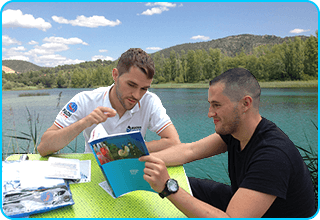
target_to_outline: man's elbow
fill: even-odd
[[[179,138],[179,136],[175,137],[170,138],[169,142],[169,146],[174,146],[180,144],[181,142]]]
[[[47,155],[44,151],[42,145],[41,147],[41,143],[37,146],[37,150],[39,154],[43,157]]]
[[[43,157],[44,157],[50,154],[46,149],[46,148],[43,143],[44,142],[39,142],[41,143],[37,146],[37,150],[39,154]]]

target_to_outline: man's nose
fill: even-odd
[[[218,114],[216,112],[210,109],[209,108],[208,115],[209,118],[216,116]]]

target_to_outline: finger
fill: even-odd
[[[148,155],[146,155],[144,156],[139,157],[139,161],[143,162],[150,161],[152,160],[148,159],[151,157]]]
[[[107,107],[101,107],[101,111],[105,114],[109,116],[107,117],[114,117],[117,113],[115,110]]]

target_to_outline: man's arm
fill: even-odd
[[[160,151],[152,153],[150,154],[164,161],[167,166],[173,166],[180,165],[194,161],[223,153],[227,151],[227,146],[218,134],[215,133],[202,139],[198,141],[190,143],[182,143]]]
[[[197,218],[203,218],[207,217],[214,218],[225,218],[229,217],[236,218],[255,218],[262,217],[272,204],[276,198],[276,196],[266,194],[252,190],[243,188],[239,188],[238,190],[232,198],[225,212],[214,207],[192,196],[181,188],[179,188],[178,192],[170,195],[167,198],[181,211],[188,217]],[[161,192],[164,188],[166,181],[170,178],[164,162],[158,158],[151,156],[145,156],[140,158],[141,161],[145,161],[144,178],[156,192]]]
[[[146,142],[146,145],[150,153],[152,152],[156,152],[167,148],[171,146],[176,145],[181,143],[179,137],[178,133],[173,124],[171,124],[160,133],[159,132],[159,136],[162,138],[159,140],[155,140],[148,142]]]
[[[275,196],[244,188],[239,188],[235,195],[232,198],[227,208],[226,212],[221,210],[193,197],[184,190],[180,188],[178,192],[174,194],[169,195],[168,198],[175,206],[187,216],[193,218],[261,218],[266,212],[270,207],[276,198]]]
[[[107,107],[98,107],[84,118],[74,123],[67,127],[61,129],[57,127],[54,123],[42,136],[41,141],[37,148],[41,156],[45,156],[56,152],[60,150],[70,143],[73,139],[77,137],[83,130],[93,125],[94,124],[98,124],[107,120],[107,118],[116,116],[116,111]]]

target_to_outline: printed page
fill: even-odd
[[[74,180],[69,180],[69,183],[72,184],[79,183],[83,183],[90,182],[91,180],[91,160],[82,160],[84,161],[80,161],[80,172],[81,178],[79,181],[78,179]]]
[[[50,178],[51,178],[74,179],[79,180],[81,179],[80,170],[80,160],[76,159],[67,159],[63,158],[49,157],[48,161],[49,163],[48,171],[46,176]]]

